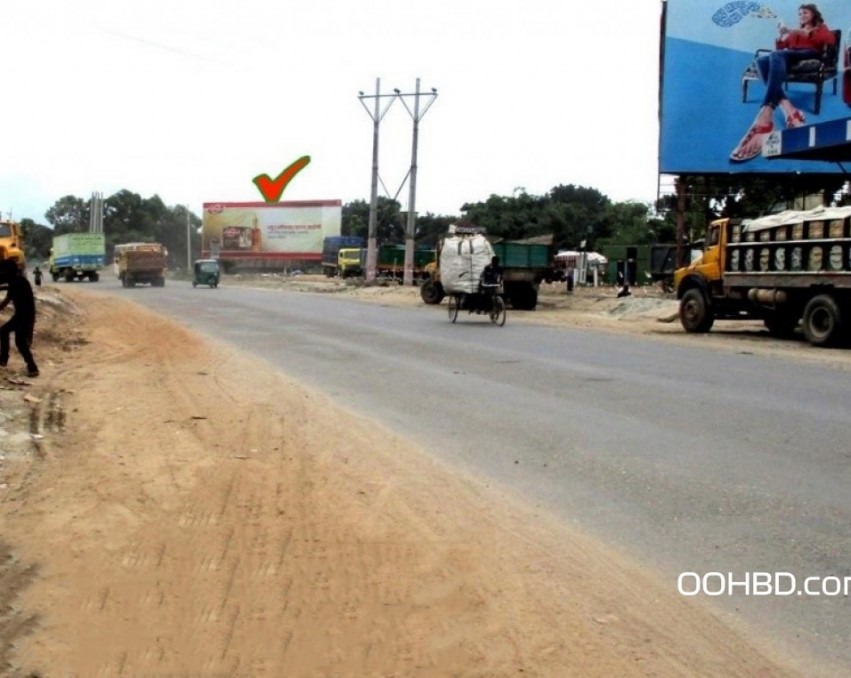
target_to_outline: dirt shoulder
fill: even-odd
[[[89,296],[82,285],[42,288],[35,348],[44,376],[27,384],[13,372],[0,394],[3,461],[0,477],[0,674],[16,676],[261,675],[539,675],[791,675],[778,650],[755,644],[738,630],[612,549],[503,496],[439,462],[375,422],[338,409],[329,399],[269,369],[265,363],[204,339],[125,300]],[[417,303],[408,290],[374,288],[348,292],[373,303]]]

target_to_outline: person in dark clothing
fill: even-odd
[[[36,286],[41,286],[42,278],[42,273],[39,267],[37,265],[33,272],[33,276]]]
[[[35,299],[31,285],[15,261],[11,260],[2,261],[1,279],[9,284],[6,298],[0,303],[0,312],[11,303],[14,305],[14,312],[11,318],[0,327],[0,367],[6,367],[9,358],[10,338],[11,333],[15,332],[15,344],[19,352],[26,363],[29,377],[38,377],[39,371],[30,349],[32,343],[36,314]]]
[[[485,266],[480,277],[480,285],[497,285],[502,282],[503,274],[503,270],[500,264],[500,260],[498,256],[493,256],[490,264]]]

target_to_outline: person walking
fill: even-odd
[[[31,285],[15,261],[5,259],[0,270],[0,278],[9,284],[6,297],[0,304],[0,312],[7,307],[10,303],[14,305],[14,312],[11,318],[0,327],[0,367],[6,367],[8,362],[10,346],[10,333],[15,332],[15,346],[27,365],[27,377],[39,377],[39,370],[31,351],[36,314],[35,299]]]
[[[42,279],[42,273],[39,267],[37,265],[33,272],[33,276],[36,286],[40,287]]]

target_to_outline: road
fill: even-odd
[[[675,592],[680,572],[729,572],[739,582],[752,572],[791,573],[801,588],[806,577],[851,576],[851,500],[847,371],[745,354],[726,354],[642,338],[513,323],[497,329],[481,316],[461,314],[456,325],[449,324],[444,307],[390,308],[329,295],[226,287],[213,290],[170,281],[165,289],[122,289],[109,278],[91,288],[99,294],[119,294],[173,318],[199,332],[265,359],[272,367],[330,395],[344,407],[366,415],[423,446],[431,454],[603,539],[663,573]],[[746,595],[741,585],[731,595],[708,597],[711,604],[794,653],[806,652],[851,668],[851,599],[842,595]],[[788,589],[789,576],[777,581]]]

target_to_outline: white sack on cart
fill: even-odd
[[[494,251],[489,241],[482,235],[470,236],[447,236],[444,241],[439,261],[441,282],[446,293],[474,293],[478,291],[479,278],[483,270],[491,261]]]

